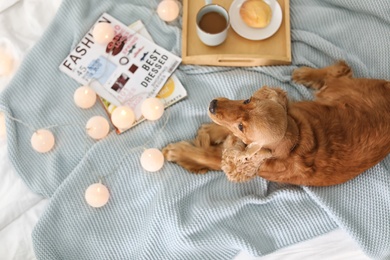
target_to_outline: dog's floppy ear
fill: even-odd
[[[279,88],[271,88],[267,86],[264,86],[254,93],[253,97],[260,99],[269,99],[274,101],[278,103],[284,107],[286,110],[287,108],[288,100],[287,95],[285,91]]]

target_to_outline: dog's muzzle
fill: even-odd
[[[217,104],[217,100],[215,99],[211,101],[209,106],[209,110],[211,114],[215,114],[215,112]]]

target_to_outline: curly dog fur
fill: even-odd
[[[331,66],[320,69],[303,67],[294,71],[292,77],[294,81],[316,90],[316,99],[312,101],[289,102],[286,94],[283,90],[276,88],[262,87],[246,100],[231,100],[224,98],[216,98],[210,102],[209,115],[213,123],[201,125],[194,140],[170,144],[163,149],[163,154],[168,161],[174,162],[194,173],[204,173],[210,170],[223,170],[230,181],[244,181],[260,176],[270,181],[300,185],[321,186],[335,185],[348,181],[378,163],[390,153],[390,81],[375,79],[353,78],[351,69],[345,62],[341,61]]]

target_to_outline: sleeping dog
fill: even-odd
[[[388,155],[390,150],[390,82],[376,79],[353,78],[351,69],[345,62],[341,61],[331,66],[320,69],[303,67],[294,71],[292,77],[294,81],[316,90],[316,99],[312,101],[289,102],[285,92],[277,88],[262,87],[246,100],[231,100],[224,98],[216,98],[210,102],[208,114],[214,123],[201,125],[194,140],[170,144],[163,149],[163,154],[168,161],[174,162],[195,173],[204,173],[210,170],[223,170],[230,181],[244,181],[260,176],[270,181],[300,185],[319,186],[335,185],[348,181],[378,163]]]

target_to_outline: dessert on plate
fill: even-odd
[[[272,12],[271,8],[265,1],[261,0],[246,0],[241,6],[239,12],[242,19],[248,26],[255,28],[264,28],[268,26],[271,20],[272,16]]]

